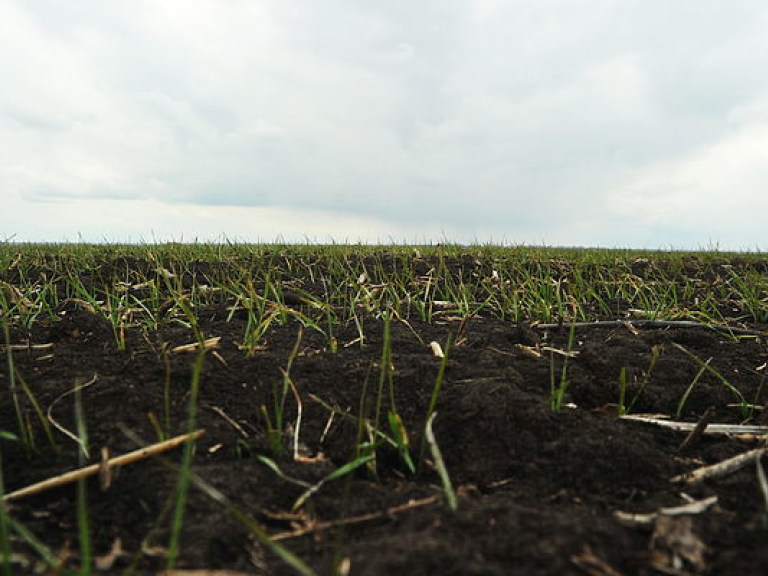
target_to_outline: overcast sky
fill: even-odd
[[[440,242],[678,248],[768,249],[768,5],[764,0],[407,0],[376,2],[344,0],[78,0],[0,0],[0,241],[182,241],[228,239],[233,241]]]

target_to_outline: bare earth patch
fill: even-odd
[[[688,387],[696,380],[679,418],[695,424],[707,411],[711,423],[762,423],[760,392],[768,350],[763,336],[734,335],[704,327],[609,324],[576,328],[570,345],[568,328],[525,327],[481,314],[466,321],[448,316],[433,323],[393,318],[391,328],[394,401],[409,436],[412,457],[418,462],[429,402],[442,361],[428,344],[452,339],[433,430],[459,501],[457,511],[450,510],[428,449],[419,474],[413,474],[396,448],[384,443],[374,463],[324,483],[296,509],[293,505],[306,489],[356,458],[361,410],[373,419],[381,370],[383,321],[367,317],[363,343],[354,324],[337,327],[335,351],[325,334],[304,328],[289,373],[296,390],[287,394],[281,454],[275,454],[261,406],[273,407],[301,328],[295,320],[271,327],[259,349],[247,356],[240,348],[247,318],[220,305],[196,311],[204,335],[221,339],[207,354],[203,370],[196,427],[206,431],[197,442],[193,471],[319,574],[591,575],[712,574],[762,575],[768,573],[766,511],[755,460],[733,473],[696,483],[672,482],[672,478],[764,445],[761,436],[698,435],[681,449],[687,433],[617,418],[623,376],[625,405],[634,413],[674,415]],[[80,392],[94,461],[103,446],[115,457],[159,440],[155,423],[164,421],[165,383],[170,382],[170,435],[185,434],[194,354],[169,350],[192,342],[188,328],[170,322],[151,334],[128,328],[124,351],[117,348],[112,326],[100,316],[70,303],[57,323],[41,319],[28,331],[12,329],[13,353],[14,368],[63,428],[75,430],[73,386],[95,380]],[[163,571],[175,488],[181,449],[119,468],[107,490],[100,489],[98,474],[88,479],[88,504],[94,551],[110,574],[132,567],[136,575]],[[229,570],[228,574],[294,574],[294,570],[271,552],[219,502],[193,484],[189,491],[177,570]],[[72,484],[10,502],[9,512],[69,565],[77,566],[76,486]],[[39,451],[27,454],[16,441],[1,441],[6,493],[78,467],[76,443],[57,432],[58,456],[48,445],[31,406],[25,405]],[[16,419],[8,391],[6,354],[0,361],[0,428],[12,429]],[[576,352],[567,359],[568,387],[561,410],[553,412],[550,403],[552,381],[559,386],[565,354]],[[18,541],[14,573],[34,573],[37,555]],[[745,404],[711,371],[703,369],[691,355],[712,367],[744,396]],[[664,511],[713,497],[708,506],[677,514]],[[259,456],[272,458],[284,476],[269,467]],[[296,396],[302,401],[299,423]]]

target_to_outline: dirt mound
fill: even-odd
[[[767,574],[766,510],[754,464],[723,478],[685,487],[670,481],[672,477],[758,446],[755,440],[705,435],[681,451],[684,434],[616,418],[620,398],[634,412],[659,412],[695,422],[712,405],[717,422],[741,422],[745,416],[734,389],[750,404],[761,404],[766,347],[762,337],[739,338],[703,327],[635,327],[616,324],[578,328],[570,345],[568,329],[526,327],[491,318],[435,323],[394,319],[391,328],[392,399],[386,370],[382,381],[383,326],[380,320],[366,318],[365,342],[357,342],[355,325],[338,327],[333,345],[327,334],[305,330],[290,368],[291,387],[282,401],[284,377],[301,328],[294,320],[273,328],[251,356],[241,351],[244,319],[214,308],[200,311],[202,332],[222,339],[207,356],[202,374],[197,425],[207,432],[198,442],[193,472],[320,574],[597,574],[656,574],[655,566],[684,573]],[[59,322],[41,321],[12,339],[30,346],[12,351],[15,371],[64,429],[75,430],[73,387],[90,383],[79,392],[94,459],[103,445],[114,455],[136,449],[136,436],[146,443],[158,440],[158,425],[174,435],[186,431],[194,355],[169,349],[190,342],[188,327],[168,325],[154,334],[128,330],[121,350],[111,326],[86,309],[64,309]],[[180,451],[122,468],[106,492],[89,480],[88,505],[95,554],[106,555],[118,538],[125,553],[114,557],[109,572],[131,568],[134,574],[155,574],[165,566]],[[294,574],[209,492],[192,485],[186,509],[179,569],[224,568],[248,574]],[[53,551],[77,566],[76,489],[66,486],[10,503],[10,512]],[[78,466],[77,445],[57,431],[55,455],[29,402],[22,409],[33,430],[36,452],[25,452],[18,442],[2,441],[3,470],[7,492]],[[695,500],[717,495],[718,504],[694,516],[683,538],[701,545],[700,564],[673,545],[666,566],[663,553],[667,536],[652,525],[622,521],[615,512],[648,513],[687,502],[685,494]],[[296,503],[305,491],[359,456],[372,436],[360,416],[373,420],[381,396],[380,429],[393,437],[386,415],[393,401],[410,439],[410,454],[419,470],[414,474],[398,449],[383,440],[375,460],[322,485],[298,507]],[[433,340],[445,345],[452,338],[433,430],[458,497],[458,510],[449,510],[429,451],[419,460],[426,418],[441,362],[427,345]],[[14,573],[34,573],[36,553],[17,541]],[[286,403],[278,453],[264,414],[274,419],[275,401]],[[13,429],[14,408],[8,394],[0,399],[1,428]],[[551,410],[551,389],[561,384],[564,371],[569,385],[560,411]],[[3,354],[0,389],[9,390],[7,356]],[[259,456],[270,457],[278,472]],[[300,422],[296,398],[302,401]]]

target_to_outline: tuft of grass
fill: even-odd
[[[550,351],[550,407],[552,412],[556,413],[561,410],[565,400],[565,396],[570,385],[570,380],[568,376],[568,362],[575,340],[575,332],[576,324],[572,323],[570,329],[567,343],[566,352],[561,370],[558,384],[556,386],[555,371],[554,352]]]
[[[410,454],[410,443],[408,433],[401,416],[398,412],[395,399],[394,380],[394,368],[392,358],[391,333],[391,322],[392,314],[390,310],[383,314],[383,340],[375,414],[373,426],[378,430],[385,386],[388,394],[389,406],[387,418],[393,441],[403,462],[411,474],[416,474],[416,469]]]
[[[293,390],[297,403],[299,414],[301,410],[301,401],[290,375],[293,363],[298,354],[303,337],[303,328],[299,328],[297,338],[288,358],[286,368],[282,370],[282,385],[279,389],[277,384],[274,384],[272,392],[273,404],[271,412],[266,405],[260,406],[267,430],[268,441],[272,455],[276,457],[282,456],[284,448],[283,436],[285,427],[285,418],[286,402],[289,392]],[[299,430],[300,423],[300,416],[295,430]]]
[[[32,451],[33,445],[31,432],[27,427],[18,393],[17,382],[17,376],[15,368],[8,323],[5,320],[4,316],[0,316],[6,345],[6,355],[8,368],[9,390],[13,405],[17,423],[17,428],[22,444],[28,451]]]
[[[28,401],[37,417],[38,421],[42,428],[50,446],[54,453],[58,454],[59,450],[58,444],[54,435],[50,421],[46,417],[37,399],[23,377],[19,374],[17,374],[18,381],[24,391]],[[32,442],[31,448],[35,448],[34,441],[34,436],[32,432],[32,427],[30,423],[26,422],[29,437]]]
[[[754,321],[763,323],[768,321],[768,288],[765,283],[765,278],[762,272],[755,270],[748,270],[737,274],[732,272],[727,280],[732,289],[731,296],[742,305],[748,315]]]

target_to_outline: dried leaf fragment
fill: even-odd
[[[98,571],[111,571],[117,560],[121,557],[127,555],[122,546],[122,542],[120,538],[116,538],[113,542],[110,550],[107,554],[100,556],[96,556],[94,559],[94,565]]]
[[[171,349],[171,352],[174,353],[193,352],[198,350],[200,346],[198,342],[177,346]],[[206,339],[203,343],[203,345],[206,350],[217,348],[220,342],[221,337],[213,337]]]
[[[524,355],[534,358],[538,358],[536,359],[543,357],[538,347],[527,346],[522,344],[514,344]]]
[[[656,568],[662,571],[671,569],[677,571],[692,568],[698,573],[704,571],[706,567],[705,555],[707,547],[693,530],[693,518],[687,515],[679,516],[659,515],[656,519],[653,533],[651,537],[651,564]]]
[[[432,351],[433,355],[437,357],[442,358],[444,357],[444,353],[439,343],[435,341],[429,342],[429,346]]]
[[[588,544],[585,544],[583,549],[579,554],[571,556],[570,561],[585,573],[591,576],[621,576],[623,575],[606,562],[596,555],[594,553]]]

